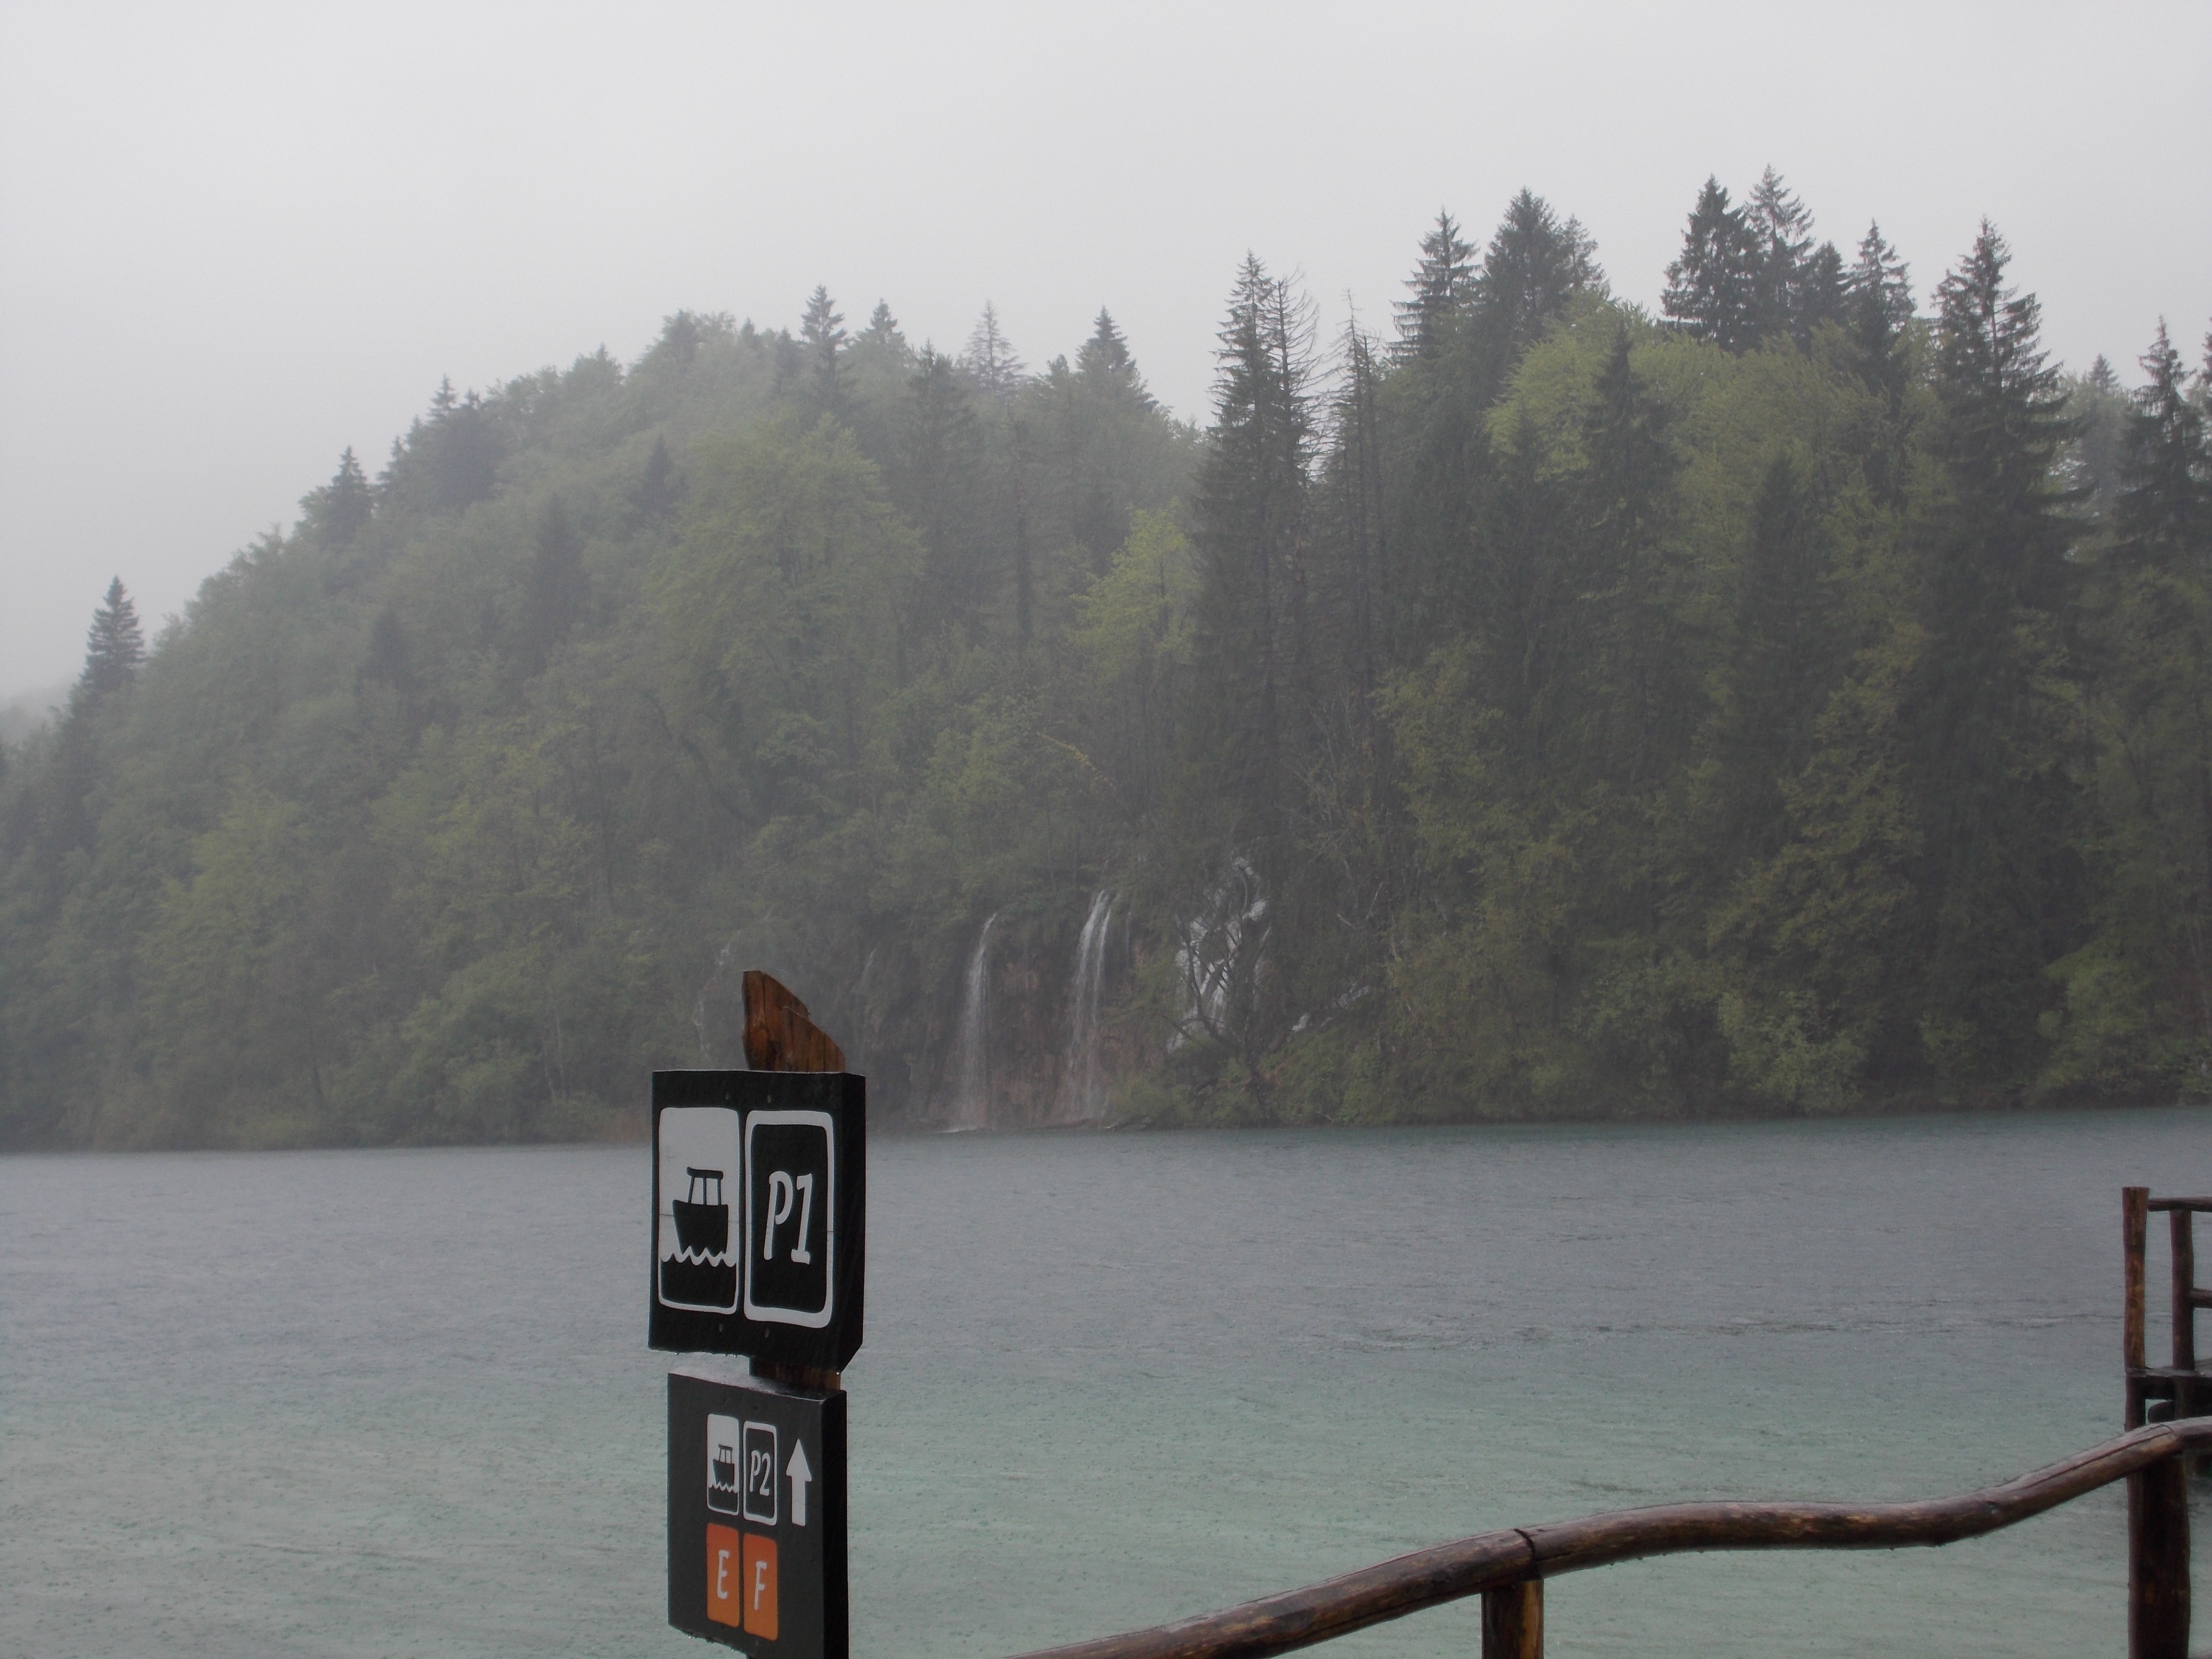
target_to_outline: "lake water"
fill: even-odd
[[[868,1344],[850,1370],[854,1651],[984,1659],[1205,1610],[1486,1528],[1689,1497],[1917,1498],[2008,1478],[2118,1431],[2119,1186],[2212,1191],[2212,1112],[2172,1111],[1805,1124],[890,1139],[872,1148]],[[665,1375],[673,1360],[644,1347],[648,1158],[636,1147],[0,1159],[0,1654],[660,1656],[709,1651],[665,1626]],[[1553,1655],[2120,1655],[2125,1633],[2124,1498],[2116,1487],[2002,1534],[1932,1552],[1679,1557],[1573,1575],[1548,1589]],[[1467,1602],[1346,1639],[1325,1652],[1462,1658],[1479,1650],[1477,1610]]]

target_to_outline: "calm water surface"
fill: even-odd
[[[2168,1112],[1801,1125],[896,1139],[872,1150],[869,1342],[850,1371],[854,1647],[860,1655],[978,1659],[1196,1612],[1479,1529],[1686,1497],[1928,1497],[2022,1472],[2118,1431],[2118,1186],[2212,1191],[2212,1113]],[[0,1654],[704,1655],[665,1626],[664,1357],[644,1348],[648,1156],[623,1148],[12,1158],[0,1173]],[[1908,1553],[1692,1557],[1603,1569],[1550,1587],[1553,1655],[2120,1655],[2124,1646],[2124,1513],[2116,1488],[1990,1540]],[[1465,1656],[1480,1645],[1471,1603],[1347,1638],[1332,1654]]]

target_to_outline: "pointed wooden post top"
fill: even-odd
[[[744,1020],[744,1045],[748,1066],[761,1071],[842,1072],[847,1068],[841,1047],[813,1023],[805,1005],[775,978],[760,970],[745,970],[742,981]]]

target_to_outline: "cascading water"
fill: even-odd
[[[708,1034],[712,999],[721,990],[724,973],[732,955],[734,944],[726,944],[718,951],[713,974],[696,994],[691,1018],[696,1034],[702,1063],[710,1067],[714,1064],[715,1052]]]
[[[988,1032],[988,945],[998,913],[994,911],[984,924],[966,974],[958,1018],[950,1127],[956,1129],[981,1129],[988,1124],[988,1082],[986,1046]]]
[[[1101,1033],[1100,1008],[1106,947],[1114,896],[1103,889],[1096,894],[1078,941],[1071,1007],[1070,1034],[1054,1115],[1060,1122],[1080,1122],[1102,1116],[1105,1104],[1099,1061]]]

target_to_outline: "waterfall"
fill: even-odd
[[[994,912],[984,924],[965,977],[958,1020],[950,1127],[955,1129],[978,1129],[987,1127],[988,1116],[988,1080],[986,1047],[988,1033],[988,943],[999,913]]]
[[[691,1017],[696,1034],[702,1062],[710,1068],[714,1064],[714,1050],[708,1034],[708,1026],[712,1012],[711,1000],[721,988],[723,976],[733,949],[733,942],[723,945],[717,953],[714,972],[696,995]]]
[[[1069,1036],[1055,1115],[1060,1122],[1083,1121],[1101,1116],[1105,1104],[1099,1072],[1101,1024],[1099,1015],[1105,955],[1113,900],[1112,893],[1102,889],[1094,897],[1077,944]]]

